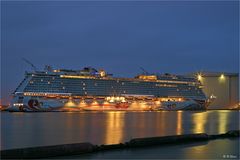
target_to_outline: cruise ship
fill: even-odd
[[[27,111],[31,112],[40,111],[77,111],[86,110],[90,111],[107,110],[205,110],[210,102],[210,99],[206,97],[202,90],[202,86],[200,82],[197,78],[168,74],[147,74],[149,73],[140,74],[132,78],[127,78],[115,77],[102,69],[97,70],[97,69],[90,67],[86,67],[80,70],[54,69],[47,65],[43,71],[33,71],[25,73],[25,77],[13,93],[13,96],[9,111]]]

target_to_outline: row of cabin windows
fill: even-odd
[[[179,92],[196,93],[201,91],[199,90],[195,90],[181,89],[163,88],[159,90],[158,90],[151,88],[129,88],[131,89],[124,87],[119,88],[109,87],[96,87],[98,88],[90,87],[64,87],[66,86],[60,87],[55,87],[57,86],[51,87],[47,87],[31,86],[33,87],[28,86],[27,88],[26,86],[26,90],[49,90],[53,89],[60,90],[79,91],[85,90],[99,92],[106,90],[127,90],[135,92],[147,91],[156,92],[170,92],[174,91]]]
[[[157,87],[162,88],[164,87],[169,88],[174,87],[172,88],[187,87],[187,85],[177,85],[173,84],[175,85],[165,84],[158,84],[152,85],[146,84],[142,85],[136,84],[130,84],[120,85],[108,83],[99,84],[99,83],[70,83],[59,82],[59,83],[47,81],[48,82],[34,83],[33,81],[29,81],[31,82],[27,85],[44,85],[48,84],[49,86],[49,84],[56,85],[62,85],[73,86],[75,87],[79,85],[79,86],[83,85],[81,86],[113,86],[118,87],[122,86],[133,87],[150,87],[155,88]]]
[[[40,82],[52,81],[52,83],[57,82],[68,83],[73,84],[86,83],[90,85],[94,84],[95,83],[104,84],[108,83],[109,84],[119,84],[119,83],[123,85],[150,85],[150,84],[155,86],[160,84],[164,84],[165,83],[160,83],[150,82],[148,83],[144,82],[134,83],[136,82],[122,81],[110,81],[110,80],[106,82],[106,80],[94,80],[94,82],[91,80],[83,80],[85,81],[78,79],[70,79],[72,80],[66,79],[62,79],[54,78],[56,79],[49,78],[39,79],[41,78],[35,79],[37,78],[33,78],[32,81],[33,83],[33,81]],[[165,84],[167,85],[177,85],[173,83],[167,83],[169,84]],[[187,84],[183,84],[181,85],[185,85]],[[177,84],[180,85],[182,84]]]
[[[89,89],[83,88],[85,89],[79,89],[73,88],[75,89],[63,88],[62,89],[56,88],[40,88],[42,89],[36,88],[26,88],[25,91],[43,91],[41,92],[47,91],[51,91],[53,90],[63,92],[61,91],[74,92],[81,92],[85,91],[94,92],[111,92],[115,91],[116,92],[121,92],[125,90],[123,89],[110,89],[108,88],[100,90]],[[182,94],[186,95],[187,94],[202,94],[204,93],[200,91],[196,92],[188,92],[186,91],[180,92],[173,90],[164,90],[166,91],[162,90],[160,91],[152,90],[127,90],[127,92],[136,93],[149,92],[158,94],[163,93],[169,93]]]
[[[65,79],[64,77],[64,79],[57,76],[43,76],[45,77],[39,76],[35,76],[31,78],[34,80],[41,81],[45,81],[45,80],[49,81],[51,80],[58,81],[62,81],[71,83],[78,82],[76,83],[80,82],[84,82],[83,81],[87,82],[91,82],[94,81],[91,79]],[[134,84],[139,83],[145,84],[148,83],[146,84],[155,83],[153,82],[147,82],[149,83],[145,82],[133,81],[117,80],[108,80],[94,79],[94,80],[95,81],[104,83],[108,82],[106,83],[130,83]],[[183,78],[178,79],[181,80],[185,82],[189,82],[196,83],[196,81],[195,80],[190,78],[191,79],[187,78]],[[167,79],[161,79],[164,80],[169,80]]]
[[[99,86],[101,85],[95,86],[90,86],[82,85],[84,86],[79,86],[73,85],[75,86],[69,85],[59,85],[47,84],[49,85],[43,84],[33,85],[29,84],[26,88],[39,88],[39,87],[43,88],[47,87],[45,88],[59,88],[59,89],[63,88],[67,88],[71,89],[72,88],[76,89],[76,88],[80,89],[84,88],[97,90],[100,89],[111,88],[122,89],[126,89],[139,90],[137,89],[144,90],[156,90],[156,87],[149,87],[147,88],[143,86],[134,87],[130,86],[113,86],[105,85]],[[199,90],[198,88],[194,87],[181,87],[180,89],[180,87],[176,89],[177,88],[166,87],[162,87],[158,89],[163,90],[173,90],[182,91],[187,90],[185,91],[192,90]]]

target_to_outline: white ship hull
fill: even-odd
[[[172,101],[162,102],[162,105],[157,109],[162,110],[166,110],[170,111],[179,110],[205,110],[207,106],[208,105],[204,102],[201,104],[198,102],[194,100],[186,100],[184,101],[178,102]]]
[[[80,100],[76,99],[77,100],[47,98],[41,97],[35,97],[25,96],[22,100],[20,104],[18,96],[13,99],[12,105],[7,109],[8,111],[23,112],[33,112],[56,111],[84,111],[82,110],[89,111],[135,111],[158,110],[165,110],[169,111],[180,110],[202,110],[206,109],[206,104],[203,100],[200,104],[198,101],[189,99],[190,100],[176,101],[165,101],[156,103],[151,101],[146,102],[142,101],[133,101],[121,103],[113,103],[102,100],[92,100],[88,99],[84,100]]]

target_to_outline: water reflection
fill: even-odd
[[[2,123],[1,127],[2,131],[1,138],[1,148],[11,148],[24,147],[70,143],[90,142],[94,144],[109,144],[125,142],[133,138],[142,137],[164,136],[169,135],[196,133],[203,133],[214,134],[228,132],[226,131],[239,129],[239,113],[236,111],[225,112],[227,111],[215,111],[201,112],[181,111],[173,112],[169,111],[147,112],[137,112],[111,111],[113,112],[81,112],[63,113],[65,112],[58,113],[54,112],[46,113],[8,113],[2,112],[1,117]]]
[[[223,133],[227,132],[227,127],[229,116],[229,114],[226,114],[226,110],[223,114],[223,112],[218,112],[218,116],[219,120],[218,121],[220,122],[218,126],[218,131],[219,133]]]
[[[197,142],[189,144],[173,145],[156,146],[152,147],[135,148],[118,150],[113,150],[110,152],[98,152],[90,154],[79,155],[75,156],[65,157],[63,158],[70,159],[116,159],[116,157],[119,159],[217,159],[239,159],[239,139],[219,139],[217,140],[208,141],[202,142]],[[231,158],[228,156],[232,156]]]
[[[206,126],[205,125],[207,121],[207,119],[208,113],[206,112],[199,112],[201,113],[196,113],[192,118],[194,124],[193,133],[205,133]]]
[[[182,134],[182,111],[177,111],[177,120],[176,133],[178,135]]]
[[[219,140],[214,140],[210,141],[206,144],[205,145],[201,145],[191,146],[191,148],[187,148],[183,150],[183,154],[181,153],[182,158],[185,159],[190,159],[188,158],[197,159],[223,159],[227,158],[223,156],[230,155],[236,157],[231,159],[239,159],[239,139],[217,139]]]
[[[117,142],[121,142],[123,141],[124,127],[124,123],[125,125],[124,119],[125,113],[123,112],[107,112],[106,115],[106,127],[105,138],[104,143],[107,144],[113,144]]]

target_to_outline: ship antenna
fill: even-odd
[[[144,68],[140,67],[141,71],[142,70],[145,75],[149,75],[149,74]]]
[[[24,58],[22,58],[22,60],[31,66],[34,71],[37,71],[37,67],[31,63],[31,62]]]

